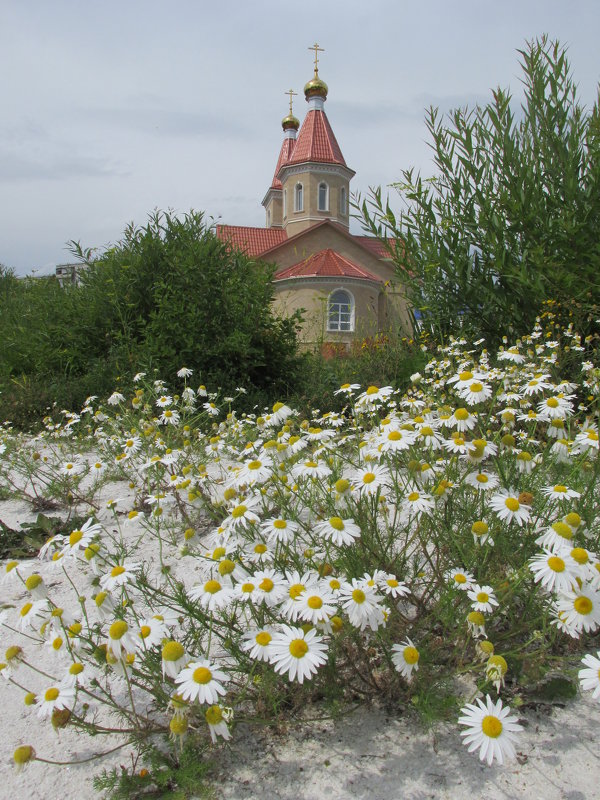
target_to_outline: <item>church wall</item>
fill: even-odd
[[[283,225],[289,236],[293,236],[303,231],[324,219],[331,219],[347,228],[349,224],[349,214],[340,215],[340,191],[343,186],[346,190],[346,211],[348,213],[349,181],[334,172],[320,171],[313,166],[310,171],[290,175],[284,182],[284,186],[287,190],[287,215],[283,220]],[[318,187],[321,182],[325,182],[329,188],[329,206],[327,211],[318,211]],[[303,184],[304,198],[303,212],[294,212],[294,198],[295,188],[298,183]]]

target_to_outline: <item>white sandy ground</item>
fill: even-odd
[[[565,706],[520,715],[526,727],[519,741],[519,759],[503,767],[483,765],[463,747],[457,725],[440,725],[432,732],[423,731],[412,718],[393,718],[376,709],[363,709],[337,721],[306,724],[289,723],[287,733],[276,736],[265,729],[238,727],[230,744],[215,749],[214,797],[223,800],[401,800],[501,800],[520,797],[529,800],[600,800],[600,704],[586,695]],[[32,744],[40,757],[52,760],[83,759],[117,744],[117,739],[92,738],[68,729],[56,733],[47,720],[41,723],[23,703],[23,692],[0,680],[0,799],[35,800],[91,800],[98,797],[91,784],[94,774],[121,764],[131,769],[133,754],[129,747],[100,760],[73,766],[50,766],[36,761],[18,775],[12,766],[12,751],[22,743]],[[0,518],[12,528],[37,516],[24,502],[0,501]],[[109,487],[102,495],[131,500],[126,484]],[[14,589],[0,585],[0,605],[16,602]],[[2,652],[17,636],[4,632],[0,638]],[[152,541],[143,557],[153,561]],[[126,535],[135,537],[139,531],[130,525]],[[64,588],[57,584],[53,589],[59,598]],[[33,690],[41,689],[30,679],[26,681]]]

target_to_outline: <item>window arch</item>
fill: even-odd
[[[297,183],[295,187],[294,200],[294,209],[296,212],[303,211],[303,183]]]
[[[326,182],[320,182],[318,188],[318,211],[329,211],[329,188]]]
[[[342,187],[340,190],[340,213],[346,216],[347,212],[347,197],[346,188]]]
[[[354,330],[354,315],[355,308],[354,299],[351,293],[343,289],[336,289],[329,295],[328,304],[327,331],[350,332]]]

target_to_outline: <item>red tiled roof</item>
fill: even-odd
[[[390,258],[390,252],[384,242],[377,238],[371,236],[353,235],[353,238],[373,253],[376,257],[381,259]]]
[[[235,247],[243,251],[248,255],[252,257],[258,257],[267,250],[283,242],[287,239],[287,234],[283,229],[224,225],[218,225],[216,231],[217,236],[220,240],[229,242]]]
[[[334,163],[346,166],[343,155],[324,111],[313,109],[308,112],[298,135],[292,156],[287,164],[294,164],[306,162]]]
[[[291,138],[285,138],[282,143],[280,152],[273,178],[270,188],[277,189],[282,189],[282,184],[278,177],[279,169],[289,161],[293,153],[296,142],[296,140]]]
[[[274,277],[275,281],[292,278],[329,277],[342,277],[359,279],[382,283],[380,278],[331,249],[326,249],[312,255],[300,262],[277,272]]]

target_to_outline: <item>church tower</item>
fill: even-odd
[[[282,194],[281,200],[282,228],[286,231],[288,238],[327,218],[349,230],[349,183],[355,172],[348,168],[324,110],[324,104],[327,98],[328,86],[318,75],[318,53],[323,50],[316,44],[312,48],[315,52],[314,76],[304,87],[304,94],[309,106],[307,114],[289,156],[278,165],[278,171],[275,177],[280,181]]]
[[[282,184],[278,176],[281,169],[288,162],[292,156],[296,142],[297,134],[300,124],[299,120],[293,115],[292,98],[296,93],[291,89],[285,93],[289,95],[289,114],[281,120],[284,136],[280,152],[271,185],[262,202],[266,212],[266,228],[282,228],[287,199],[284,194]]]

